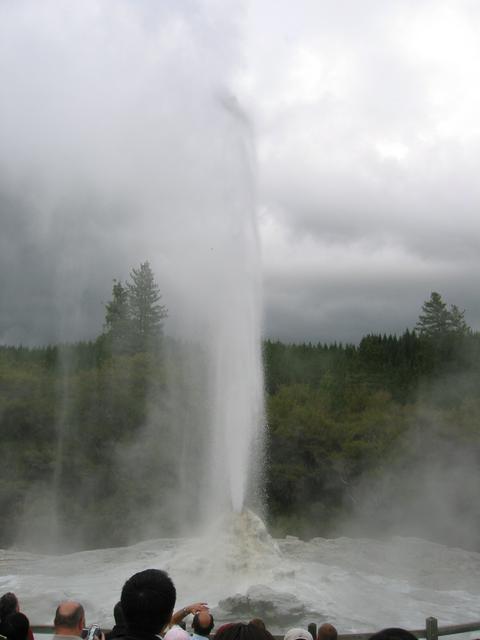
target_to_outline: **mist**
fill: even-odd
[[[114,278],[125,282],[132,268],[149,260],[169,313],[164,327],[163,370],[156,369],[148,362],[133,363],[131,372],[114,367],[100,384],[132,388],[140,374],[148,378],[144,415],[139,415],[137,439],[113,443],[118,469],[118,492],[123,486],[136,525],[121,542],[177,532],[187,517],[197,519],[200,496],[211,495],[209,519],[229,508],[241,509],[250,493],[260,508],[251,479],[262,451],[263,389],[260,348],[261,324],[261,275],[256,213],[256,170],[252,126],[231,89],[231,74],[241,63],[238,42],[243,10],[215,2],[89,2],[67,7],[55,1],[5,3],[0,10],[0,70],[3,78],[0,103],[0,195],[4,233],[0,242],[0,286],[10,304],[0,319],[0,343],[31,345],[93,339],[101,333]],[[53,486],[37,487],[25,504],[25,517],[17,538],[20,544],[63,546],[56,521],[58,484],[68,482],[68,469],[59,469],[53,454]],[[76,443],[70,415],[82,386],[69,388],[69,349],[61,353],[60,365],[65,371],[54,417],[58,455]],[[161,467],[171,470],[169,486],[158,486],[154,478]],[[103,476],[100,470],[84,483],[86,497]],[[68,548],[79,544],[86,531],[69,532]],[[44,523],[36,540],[28,531],[37,517]],[[129,479],[142,494],[127,490]]]
[[[350,514],[339,521],[337,531],[354,537],[363,536],[383,539],[402,536],[415,537],[453,547],[475,551],[480,551],[479,523],[480,511],[477,498],[480,452],[474,428],[466,426],[466,416],[476,411],[476,402],[471,400],[476,381],[468,374],[447,376],[419,390],[415,409],[407,419],[407,429],[396,441],[392,452],[377,468],[365,472],[356,484],[348,489],[345,504]],[[470,398],[462,402],[462,397]]]

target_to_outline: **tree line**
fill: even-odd
[[[40,543],[42,536],[57,546],[62,539],[68,548],[108,546],[177,533],[186,519],[193,520],[199,507],[197,483],[202,474],[201,456],[209,426],[202,349],[163,336],[163,323],[168,314],[148,261],[133,269],[127,282],[114,281],[111,300],[105,305],[105,324],[101,334],[95,341],[35,348],[0,346],[0,452],[5,464],[0,467],[0,505],[4,524],[0,532],[0,545]],[[416,326],[400,335],[367,335],[357,344],[286,344],[268,339],[263,345],[265,371],[267,436],[265,468],[267,515],[271,529],[277,534],[330,535],[341,530],[344,521],[361,510],[366,531],[372,518],[381,518],[384,531],[393,525],[387,508],[393,503],[412,502],[412,484],[399,479],[426,467],[425,451],[433,440],[444,443],[445,456],[460,444],[474,461],[480,462],[480,335],[467,326],[463,311],[454,305],[447,306],[439,293],[433,292],[421,309]],[[187,473],[177,459],[181,452],[190,461]],[[462,517],[467,517],[468,506],[463,505]],[[364,493],[376,499],[365,502]]]
[[[442,542],[479,548],[478,539],[473,543],[470,531],[477,531],[480,524],[480,511],[473,497],[480,461],[480,335],[466,324],[463,312],[454,305],[447,307],[440,294],[434,291],[423,305],[415,328],[400,335],[366,335],[358,345],[286,344],[268,340],[264,346],[267,391],[268,453],[267,495],[272,526],[279,534],[332,535],[355,522],[356,532],[370,535],[379,531],[432,537]],[[458,475],[458,482],[451,480],[450,495],[434,506],[425,484],[440,484],[451,475]]]

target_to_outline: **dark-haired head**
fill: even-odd
[[[212,615],[207,611],[202,611],[195,614],[192,621],[192,627],[194,631],[197,635],[204,636],[208,636],[212,630],[214,626],[214,620]]]
[[[127,628],[131,632],[137,631],[157,634],[161,632],[170,620],[172,615],[176,599],[176,591],[172,581],[166,572],[156,569],[149,569],[133,575],[123,586],[121,597],[121,605]]]
[[[0,597],[0,621],[5,621],[6,617],[14,613],[18,612],[19,605],[18,600],[15,594],[11,592],[8,592]]]
[[[246,623],[236,623],[229,625],[225,625],[219,629],[215,635],[215,640],[271,640],[272,636],[267,631],[252,623],[244,624]]]
[[[113,613],[114,617],[115,623],[117,626],[121,626],[125,625],[125,619],[123,613],[122,607],[121,606],[121,602],[117,602],[114,607]]]
[[[3,631],[5,631],[8,640],[27,640],[29,628],[29,619],[22,613],[16,612],[6,617]]]
[[[370,638],[370,640],[417,640],[416,636],[407,630],[400,628],[386,628],[374,634]]]

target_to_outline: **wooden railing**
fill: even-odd
[[[480,631],[480,621],[468,623],[439,627],[437,618],[430,617],[426,619],[425,628],[408,630],[418,638],[424,638],[427,640],[438,640],[439,636],[453,635],[467,633],[476,631]],[[365,633],[343,634],[338,634],[338,640],[368,640],[375,631]],[[54,628],[50,625],[32,625],[31,628],[34,634],[54,634]],[[317,632],[317,626],[314,622],[308,625],[308,629],[312,635],[313,639],[316,640]],[[283,640],[283,635],[274,635],[275,640]]]

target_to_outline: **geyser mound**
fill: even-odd
[[[269,582],[273,574],[282,563],[283,559],[278,545],[268,532],[264,523],[259,516],[247,509],[238,513],[234,512],[223,515],[210,524],[202,537],[183,540],[180,552],[173,557],[168,569],[174,574],[185,575],[192,581],[204,579],[217,584],[228,585],[228,592],[248,586],[259,581],[262,576]]]
[[[257,570],[262,567],[270,567],[276,562],[281,562],[281,554],[278,545],[268,532],[265,524],[259,516],[249,509],[243,509],[242,511],[225,514],[216,520],[214,524],[207,529],[205,537],[207,548],[210,548],[210,558],[216,557],[228,568],[232,570],[246,570],[253,569]]]

